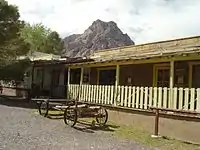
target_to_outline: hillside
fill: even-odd
[[[133,45],[134,43],[128,35],[123,33],[118,27],[116,23],[112,21],[108,22],[106,22],[99,20],[95,20],[89,28],[85,30],[83,34],[74,34],[64,38],[65,50],[64,55],[70,57],[80,57],[85,56],[98,50],[112,48],[123,46]]]

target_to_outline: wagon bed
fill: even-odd
[[[41,98],[33,98],[35,99],[31,99],[39,104],[38,107],[40,115],[47,116],[50,109],[63,110],[64,110],[64,120],[65,124],[72,126],[74,126],[79,118],[84,118],[95,117],[98,124],[99,123],[101,125],[105,125],[107,121],[108,117],[108,113],[107,110],[100,105],[83,101],[79,101],[74,99],[59,99]]]

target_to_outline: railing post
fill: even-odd
[[[117,100],[118,92],[119,78],[120,71],[119,68],[120,70],[119,65],[116,65],[116,75],[115,84],[115,88],[114,101],[114,106],[117,106],[117,102],[116,104]]]
[[[69,88],[70,84],[70,68],[68,68],[68,74],[67,78],[68,76],[67,81],[67,97],[69,100],[70,96],[70,91],[69,90],[70,86]]]
[[[80,85],[78,93],[79,94],[78,97],[79,101],[81,99],[81,95],[82,89],[83,80],[84,68],[82,66],[81,70],[80,83],[79,87]]]
[[[174,60],[171,60],[170,63],[170,103],[169,108],[173,108],[173,94],[174,80]]]

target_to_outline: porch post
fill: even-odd
[[[81,100],[81,93],[82,89],[83,79],[84,68],[82,66],[81,70],[80,83],[79,87],[78,91],[79,89],[78,94],[78,99]]]
[[[70,93],[69,89],[70,83],[70,68],[68,66],[68,74],[67,78],[68,76],[67,81],[67,97],[69,100],[70,96]]]
[[[172,108],[173,108],[173,94],[174,80],[174,60],[171,60],[170,63],[170,102],[169,107]]]
[[[81,72],[80,81],[80,86],[81,86],[83,82],[83,78],[84,68],[81,68]]]
[[[119,65],[116,65],[116,73],[115,86],[115,92],[114,96],[115,94],[114,101],[114,105],[116,106],[117,105],[116,101],[117,102],[118,95],[118,91],[119,79],[120,70]]]

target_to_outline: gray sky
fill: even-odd
[[[177,38],[200,35],[200,0],[7,0],[11,4],[15,4],[19,7],[21,18],[31,23],[37,23],[41,22],[48,27],[59,32],[62,37],[75,33],[82,33],[95,20],[100,19],[104,21],[115,21],[120,29],[125,33],[126,33],[138,44],[157,41],[164,40],[168,40],[172,39]]]

